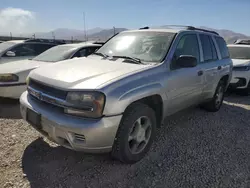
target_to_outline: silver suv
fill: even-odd
[[[165,117],[191,106],[200,104],[206,110],[212,112],[218,111],[222,104],[225,91],[231,78],[232,62],[228,54],[226,43],[217,33],[192,27],[169,29],[151,29],[145,28],[122,32],[110,39],[94,54],[84,58],[69,60],[37,69],[31,72],[28,78],[28,90],[22,94],[20,100],[22,117],[41,133],[57,143],[67,148],[89,152],[111,152],[112,157],[126,163],[133,163],[142,159],[149,150],[156,135],[156,129],[161,126]]]

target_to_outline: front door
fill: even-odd
[[[175,50],[170,66],[170,71],[168,75],[168,78],[166,82],[166,92],[168,99],[168,104],[166,107],[167,115],[169,115],[200,102],[202,98],[202,91],[204,80],[204,75],[201,63],[199,65],[200,59],[200,52],[198,40],[196,34],[186,34],[181,37]],[[197,58],[198,65],[196,67],[186,68],[178,68],[175,63],[178,57],[182,55],[191,55]]]
[[[13,52],[14,56],[8,56],[8,54],[6,53],[1,57],[0,64],[15,61],[27,59],[30,59],[36,56],[37,54],[36,50],[35,49],[35,44],[23,43],[24,44],[20,44],[16,46],[15,46],[11,49],[9,51]]]

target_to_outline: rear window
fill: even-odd
[[[228,58],[230,57],[228,49],[226,43],[224,39],[220,37],[215,37],[216,42],[219,48],[221,55],[224,60],[224,58]]]

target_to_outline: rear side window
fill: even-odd
[[[56,45],[46,44],[35,44],[36,55],[37,54],[38,55],[42,53],[52,47]]]
[[[217,54],[216,53],[215,47],[214,47],[212,42],[211,44],[211,40],[212,40],[210,36],[206,35],[202,35],[201,33],[200,38],[203,52],[204,62],[211,61],[215,59],[216,59]]]
[[[218,57],[215,45],[210,35],[209,38],[211,44],[212,50],[213,60],[217,60],[218,58]]]
[[[220,37],[215,37],[216,42],[219,48],[221,55],[223,59],[225,58],[229,58],[229,53],[226,43],[224,39]]]
[[[89,46],[87,55],[89,55],[93,53],[98,49],[101,47],[90,47]]]

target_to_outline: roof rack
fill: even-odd
[[[150,28],[147,26],[145,27],[139,28],[139,30],[148,29]]]
[[[206,32],[212,33],[218,35],[219,35],[217,32],[205,29],[197,28],[193,26],[178,25],[166,25],[163,27],[169,27],[182,28],[188,30],[194,30]]]
[[[28,39],[24,41],[27,42],[36,42],[47,43],[60,44],[64,44],[67,43],[63,40],[59,40],[49,39]]]
[[[250,39],[239,39],[235,41],[234,44],[239,44],[250,45]]]

